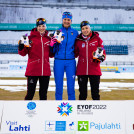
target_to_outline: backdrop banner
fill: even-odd
[[[134,31],[134,24],[91,24],[90,27],[91,25],[91,30],[96,31],[130,31],[128,32]],[[37,26],[35,25],[37,24],[23,23],[0,23],[0,30],[10,30],[25,31],[30,31]],[[63,25],[61,24],[47,24],[47,30],[49,30],[53,31],[58,29]],[[72,24],[71,27],[79,31],[81,31],[80,26],[80,24]]]
[[[0,134],[56,134],[134,134],[134,115],[133,117],[134,109],[134,101],[70,101],[64,100],[62,101],[4,101],[0,101],[0,111],[1,120],[0,124],[1,124]]]

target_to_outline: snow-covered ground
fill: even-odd
[[[25,80],[0,80],[0,88],[14,92],[19,91],[23,91],[27,90],[27,81]],[[118,90],[116,89],[121,90],[125,89],[122,87],[126,87],[130,89],[128,90],[134,90],[134,83],[126,83],[120,82],[122,83],[116,82],[101,82],[100,85],[100,89],[105,92],[105,91]],[[134,73],[124,73],[106,72],[102,72],[101,80],[102,79],[134,79]],[[25,72],[25,69],[23,70],[0,70],[0,77],[26,77],[24,76]],[[23,57],[17,54],[0,54],[0,60],[5,61],[19,60],[20,61],[27,60],[27,56]],[[48,90],[51,91],[55,91],[55,82],[52,80],[50,80],[50,85]],[[22,64],[26,65],[26,62],[16,62],[16,65]],[[75,85],[75,89],[78,89],[78,84],[76,80]],[[64,89],[66,89],[66,86],[67,84],[65,80],[64,85]],[[51,78],[55,77],[54,76],[53,71],[52,74]],[[37,85],[37,91],[39,87],[39,82]],[[54,59],[51,59],[51,61],[52,63]],[[3,64],[3,66],[6,66],[6,64]],[[87,89],[90,89],[90,85],[89,88]],[[64,75],[65,77],[67,76],[65,75]],[[117,61],[117,58],[116,59]],[[12,65],[12,62],[11,63]],[[14,62],[13,63],[14,65]]]
[[[14,92],[19,91],[23,91],[27,90],[27,85],[26,87],[27,81],[25,80],[2,80],[1,78],[0,83],[0,88]],[[122,81],[121,83],[119,82],[101,82],[100,85],[100,89],[105,92],[106,91],[116,90],[118,89],[123,90],[124,88],[122,87],[126,87],[130,89],[128,90],[134,90],[134,83],[126,83]],[[134,73],[124,73],[106,72],[102,72],[101,80],[102,79],[134,79]],[[0,77],[23,77],[24,79],[25,69],[23,70],[0,70]],[[6,61],[7,60],[12,61],[10,60],[21,60],[19,61],[27,60],[27,56],[25,57],[20,56],[17,54],[0,54],[0,60]],[[48,90],[51,91],[55,91],[55,82],[52,80],[50,80],[50,85]],[[22,64],[26,65],[26,62],[16,62],[15,66],[16,65]],[[76,80],[75,85],[75,89],[78,89],[78,84]],[[66,80],[64,83],[64,89],[66,89]],[[51,78],[55,77],[54,76],[53,71],[52,74]],[[39,86],[39,82],[37,85],[37,90]],[[3,64],[3,66],[6,66],[6,64]],[[13,63],[11,62],[11,64],[14,64],[14,61]],[[53,59],[50,61],[53,62]],[[65,77],[67,76],[65,75],[64,75]],[[90,87],[89,88],[90,90]]]
[[[0,80],[0,88],[6,90],[13,92],[22,91],[28,90],[27,89],[27,80]],[[101,91],[107,92],[113,90],[123,90],[123,87],[126,87],[130,89],[128,90],[134,90],[134,83],[126,83],[128,84],[121,82],[122,83],[118,82],[102,82],[101,81],[100,86]],[[55,82],[52,80],[50,80],[48,91],[55,91]],[[75,89],[78,89],[79,88],[78,83],[76,80],[75,85]],[[66,89],[67,84],[65,80],[64,83],[64,89]],[[39,88],[39,83],[37,83],[37,92]],[[90,91],[90,86],[88,83],[88,88]]]

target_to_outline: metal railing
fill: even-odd
[[[128,40],[103,40],[103,45],[128,45],[128,43],[129,45]],[[19,39],[18,40],[16,39],[0,39],[0,44],[9,44],[16,45],[18,43]],[[133,45],[132,44],[132,46],[133,46]]]
[[[101,65],[106,66],[134,66],[134,61],[105,61],[101,63]]]
[[[105,61],[101,63],[101,66],[134,66],[134,61]],[[27,60],[0,60],[0,64],[6,64],[15,63],[19,63],[24,62],[22,63],[27,63]],[[53,65],[54,61],[52,60],[50,60],[50,65],[52,69]],[[77,63],[77,60],[76,61]]]

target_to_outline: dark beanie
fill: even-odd
[[[90,23],[87,21],[82,21],[80,25],[81,29],[83,26],[88,26],[86,25],[90,26]]]
[[[36,21],[36,26],[38,27],[40,25],[45,25],[46,27],[46,20],[43,18],[38,18]]]

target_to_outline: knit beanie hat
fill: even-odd
[[[71,19],[72,22],[72,14],[69,12],[63,12],[62,17],[62,19],[67,18]]]
[[[83,26],[87,26],[87,24],[90,28],[90,23],[87,21],[82,21],[80,25],[81,29]]]
[[[46,27],[46,20],[43,18],[38,18],[36,21],[36,26],[38,27],[40,25],[45,25]]]

